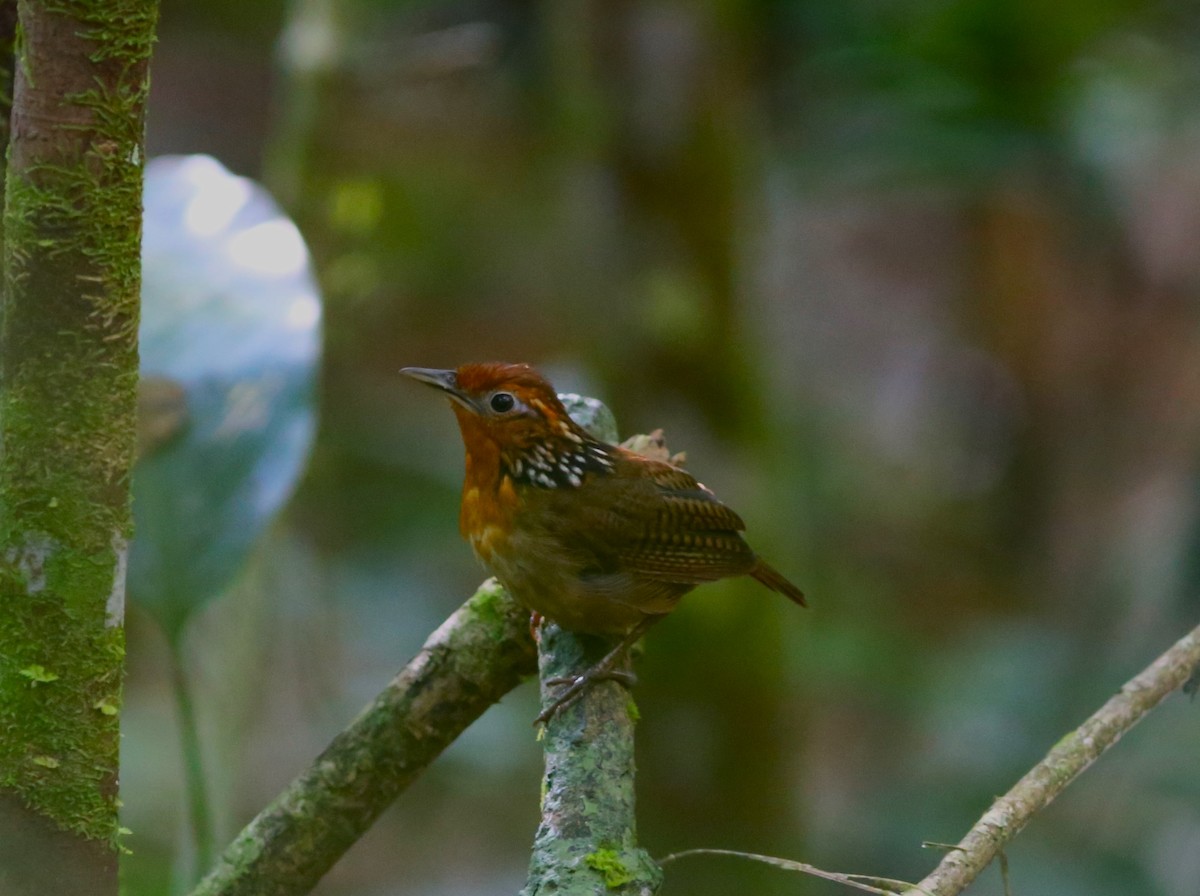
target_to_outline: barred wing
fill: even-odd
[[[615,477],[622,487],[602,530],[604,539],[612,548],[617,565],[635,575],[678,583],[697,584],[749,572],[755,564],[755,554],[738,533],[746,528],[739,515],[721,502],[689,473],[665,463],[638,458],[629,460],[636,478]]]

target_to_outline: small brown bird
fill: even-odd
[[[482,562],[520,604],[574,632],[625,636],[611,653],[580,677],[538,718],[542,722],[596,679],[610,674],[624,653],[652,623],[671,612],[682,596],[701,583],[746,574],[803,606],[803,593],[757,555],[741,537],[744,521],[685,470],[599,441],[571,419],[550,384],[531,365],[482,362],[450,370],[405,367],[401,373],[444,391],[451,401],[467,451],[459,529]]]

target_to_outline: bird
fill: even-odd
[[[600,678],[623,678],[615,669],[629,648],[654,624],[672,611],[684,595],[703,583],[746,574],[803,607],[804,593],[753,551],[741,535],[745,522],[687,470],[596,439],[569,416],[551,383],[528,363],[465,363],[454,369],[404,367],[400,373],[441,391],[450,401],[465,447],[465,471],[459,518],[460,531],[482,563],[520,605],[572,632],[621,637],[616,647],[570,684],[536,719],[543,723]]]

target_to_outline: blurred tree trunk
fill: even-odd
[[[118,712],[121,698],[125,556],[131,526],[128,485],[134,450],[144,113],[157,4],[152,0],[83,0],[46,4],[22,0],[6,182],[3,327],[0,331],[0,704],[0,859],[6,894],[117,893],[118,817]]]
[[[540,5],[547,63],[551,136],[556,160],[598,165],[612,177],[620,219],[615,230],[628,278],[628,295],[640,308],[635,339],[613,339],[608,348],[616,359],[607,372],[620,394],[637,394],[647,380],[668,382],[718,431],[731,439],[750,439],[761,427],[761,408],[754,382],[757,365],[746,349],[752,342],[741,325],[742,262],[753,214],[757,161],[753,150],[760,135],[756,120],[755,59],[760,55],[754,14],[718,0],[696,3],[572,0]],[[606,295],[599,303],[603,310],[614,300]],[[610,316],[598,319],[611,327]]]

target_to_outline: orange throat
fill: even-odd
[[[503,552],[512,525],[517,503],[517,497],[512,479],[502,474],[500,449],[480,420],[466,410],[454,405],[466,451],[465,472],[459,523],[460,532],[471,544],[476,553],[486,565],[497,552]]]

